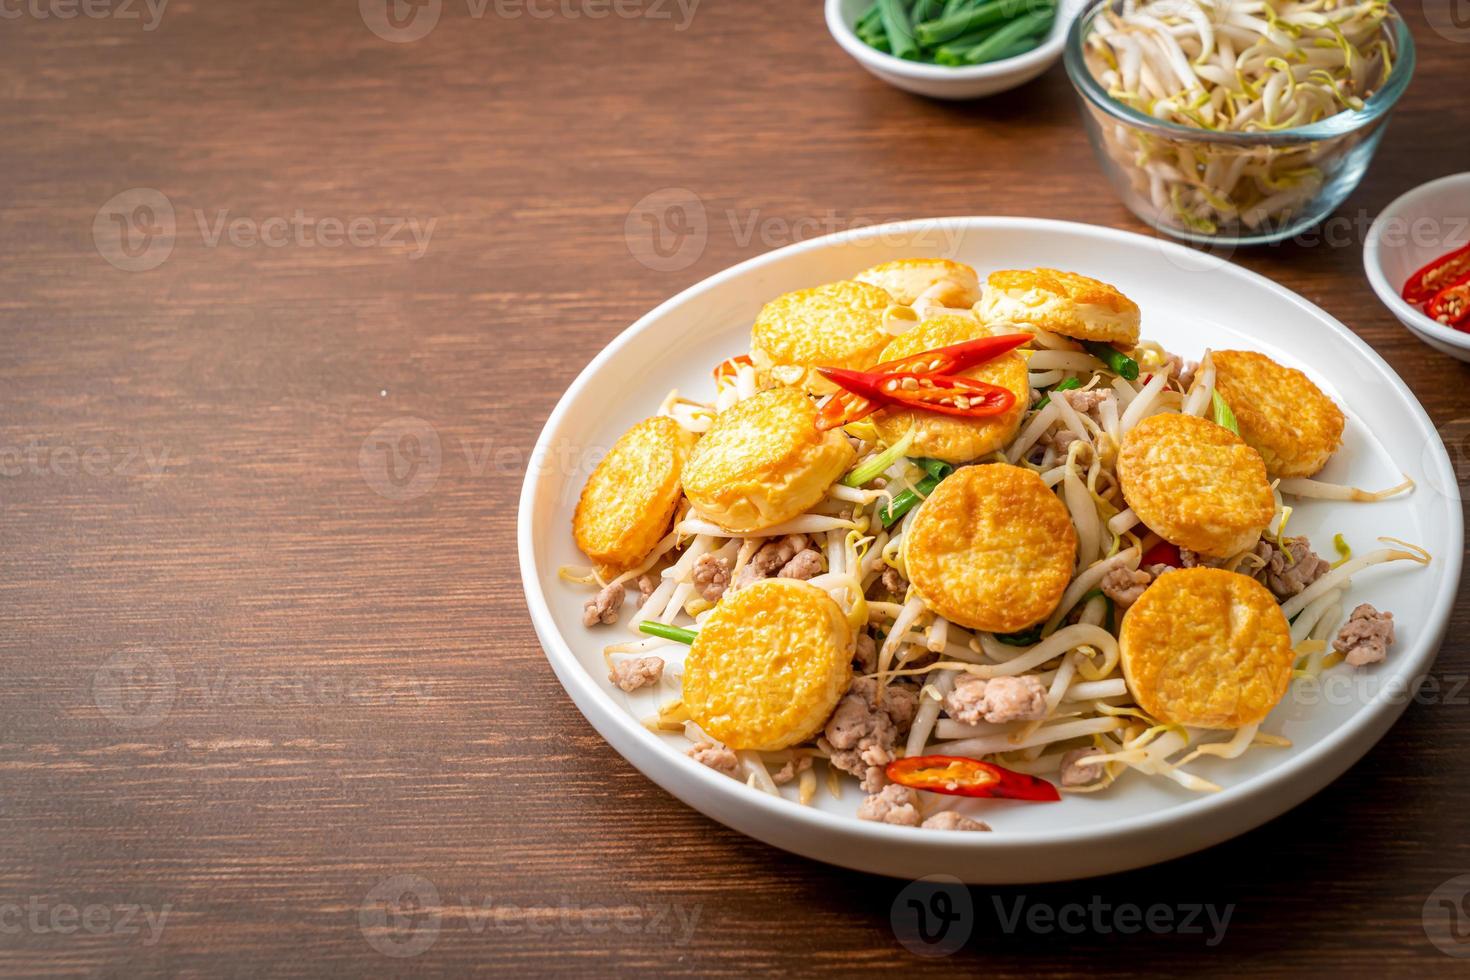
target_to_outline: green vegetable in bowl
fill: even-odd
[[[1056,17],[1056,0],[877,0],[854,22],[854,32],[866,45],[901,58],[951,67],[962,67],[1004,60],[1034,50],[1049,32]]]

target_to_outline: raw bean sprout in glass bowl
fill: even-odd
[[[1280,241],[1315,225],[1340,205],[1361,180],[1385,131],[1389,114],[1414,73],[1414,46],[1407,27],[1386,0],[1151,0],[1099,0],[1072,23],[1064,54],[1067,73],[1077,91],[1089,136],[1105,172],[1128,209],[1167,235],[1196,242],[1241,245]]]

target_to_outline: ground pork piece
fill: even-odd
[[[1330,570],[1330,564],[1312,551],[1306,536],[1284,538],[1285,550],[1281,549],[1271,540],[1262,537],[1253,552],[1266,563],[1257,575],[1279,600],[1285,600],[1298,594]]]
[[[807,580],[822,572],[822,555],[819,551],[812,549],[805,549],[797,554],[779,570],[777,577],[790,579]]]
[[[1071,443],[1080,438],[1069,428],[1063,427],[1050,430],[1041,437],[1037,444],[1043,451],[1047,448],[1053,448],[1059,457],[1066,454]]]
[[[924,829],[934,829],[964,831],[991,831],[990,827],[983,822],[975,820],[951,810],[946,810],[935,814],[924,820],[921,825]]]
[[[1195,373],[1198,367],[1198,362],[1184,360],[1180,355],[1165,351],[1164,356],[1163,371],[1178,381],[1183,390],[1187,391],[1191,385]]]
[[[1217,558],[1201,554],[1190,549],[1181,547],[1180,553],[1183,568],[1193,568],[1197,567],[1218,568],[1224,564],[1225,559]]]
[[[1046,716],[1046,688],[1035,676],[980,678],[967,674],[961,676],[944,702],[945,711],[954,719],[966,724],[977,724],[983,721],[995,724],[1023,720],[1038,720]]]
[[[609,680],[627,693],[645,686],[655,684],[660,680],[665,663],[660,657],[642,657],[615,663],[609,675]]]
[[[894,783],[883,787],[867,797],[859,806],[857,814],[860,819],[904,826],[916,827],[920,825],[917,793],[907,787]]]
[[[1345,662],[1355,667],[1384,661],[1387,649],[1394,641],[1393,613],[1389,612],[1379,612],[1370,604],[1360,604],[1353,611],[1335,639],[1333,645],[1334,650],[1344,655]]]
[[[708,742],[700,742],[688,750],[686,754],[701,764],[731,777],[738,778],[740,767],[736,754],[730,749]]]
[[[780,770],[773,774],[773,781],[779,785],[783,785],[795,779],[800,773],[810,770],[812,765],[811,756],[800,756],[786,762]]]
[[[590,627],[600,624],[610,624],[616,622],[625,596],[625,587],[620,583],[612,583],[602,589],[584,604],[583,619],[584,626]]]
[[[776,575],[788,562],[807,547],[807,537],[803,534],[794,534],[769,541],[758,549],[740,570],[736,577],[734,588],[738,589],[755,581]]]
[[[1091,413],[1103,402],[1111,399],[1115,396],[1112,391],[1104,389],[1092,389],[1088,390],[1068,390],[1057,393],[1062,398],[1075,410],[1080,413]]]
[[[1141,570],[1149,574],[1152,580],[1156,580],[1164,574],[1172,571],[1179,570],[1174,566],[1163,563],[1156,563],[1145,566],[1143,566]]]
[[[1067,787],[1085,786],[1096,782],[1104,777],[1104,766],[1101,762],[1082,765],[1077,760],[1101,753],[1094,746],[1070,750],[1060,759],[1060,781],[1062,786]]]
[[[864,632],[858,635],[856,642],[853,661],[855,670],[860,673],[870,673],[876,670],[878,648],[876,642],[871,635]]]
[[[692,579],[695,590],[705,601],[716,602],[721,598],[729,584],[731,561],[728,557],[706,553],[697,559],[692,574]]]
[[[644,574],[639,577],[636,583],[637,588],[640,595],[639,604],[641,605],[648,600],[648,599],[657,588],[659,584],[658,578],[652,575]]]
[[[858,678],[842,698],[825,726],[824,739],[832,766],[859,777],[866,792],[876,792],[886,783],[885,766],[894,759],[892,751],[900,735],[911,723],[917,707],[917,696],[912,689],[894,683],[885,689],[882,706],[877,703],[877,681],[873,678]]]
[[[1100,588],[1105,595],[1121,608],[1126,608],[1137,600],[1154,578],[1148,571],[1130,569],[1125,566],[1116,566],[1109,570],[1102,580]]]
[[[897,596],[902,596],[906,594],[908,587],[908,581],[897,568],[887,565],[881,577],[881,586],[887,593]]]

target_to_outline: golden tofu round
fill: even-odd
[[[692,719],[705,731],[733,750],[774,751],[806,741],[820,730],[850,684],[854,635],[841,608],[824,590],[794,579],[765,579],[745,587],[721,600],[699,631],[686,658],[683,679],[683,700]]]
[[[1346,419],[1337,405],[1301,371],[1283,366],[1260,352],[1227,350],[1212,352],[1216,390],[1234,413],[1243,440],[1261,454],[1270,477],[1308,477],[1318,472],[1340,444]]]
[[[881,439],[889,445],[901,439],[912,425],[917,434],[908,455],[936,458],[953,463],[967,462],[1004,447],[1016,434],[1029,405],[1030,389],[1025,358],[1019,352],[1011,351],[992,361],[963,372],[964,376],[1006,388],[1016,395],[1016,401],[1007,412],[984,419],[967,419],[918,410],[883,409],[872,418]],[[990,335],[992,331],[977,322],[973,316],[956,314],[931,317],[893,340],[880,354],[880,363]]]
[[[754,395],[721,412],[694,448],[683,474],[684,492],[703,516],[734,532],[747,532],[763,529],[798,516],[818,502],[853,463],[856,453],[841,430],[818,431],[816,404],[798,388],[775,388]]]
[[[665,533],[681,497],[681,476],[695,438],[668,417],[653,417],[638,423],[619,438],[588,478],[573,514],[573,529],[578,548],[605,570],[620,571],[640,563]]]
[[[1138,705],[1160,722],[1212,729],[1233,729],[1261,721],[1279,701],[1288,687],[1295,658],[1287,620],[1268,590],[1250,577],[1221,569],[1199,567],[1168,572],[1148,587],[1124,615],[1120,631],[1121,661],[1126,682]]]
[[[983,464],[960,468],[939,484],[921,507],[904,539],[904,558],[911,583],[934,612],[965,627],[1000,633],[1015,632],[1043,620],[1054,610],[1070,580],[1076,555],[1076,533],[1065,506],[1033,471],[1006,464]]]
[[[829,393],[836,388],[813,369],[823,366],[864,370],[877,362],[877,355],[891,338],[882,328],[884,312],[894,300],[883,288],[864,282],[841,281],[782,295],[763,306],[752,329],[752,360],[761,378],[802,387],[817,393]]]
[[[927,294],[935,301],[946,307],[964,309],[972,307],[980,298],[978,275],[971,266],[945,259],[909,258],[880,264],[866,270],[854,277],[858,281],[880,286],[889,293],[895,302],[912,306],[921,295]]]
[[[1208,420],[1189,415],[1174,413],[1150,416],[1125,435],[1116,467],[1126,503],[1146,526],[1171,543],[1214,557],[1226,558],[1253,546],[1276,512],[1262,456],[1229,430]]]
[[[986,322],[1026,324],[1077,339],[1128,345],[1138,344],[1140,328],[1140,311],[1137,305],[1112,285],[1079,274],[1046,268],[1027,270],[1001,270],[989,274],[979,310]]]

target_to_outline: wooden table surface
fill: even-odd
[[[743,838],[669,798],[604,744],[559,689],[527,620],[512,537],[517,496],[529,448],[564,386],[607,341],[658,301],[739,260],[824,231],[922,215],[1019,214],[1142,230],[1103,184],[1061,68],[996,101],[950,106],[907,96],[864,75],[828,38],[818,4],[622,0],[611,17],[597,0],[443,1],[388,21],[380,0],[240,3],[29,0],[4,4],[0,324],[0,968],[9,973],[315,974],[322,972],[838,973],[907,968],[992,974],[1446,972],[1462,966],[1426,938],[1424,904],[1441,883],[1470,871],[1470,695],[1416,704],[1364,762],[1286,817],[1201,854],[1119,877],[1027,888],[973,889],[972,936],[961,952],[924,962],[897,942],[889,917],[905,883],[829,868]],[[1429,28],[1416,1],[1408,15],[1420,47],[1419,71],[1369,175],[1323,240],[1241,252],[1235,258],[1325,306],[1381,351],[1424,403],[1462,464],[1470,428],[1470,370],[1409,338],[1368,290],[1359,259],[1366,222],[1396,194],[1470,161],[1465,37]],[[1065,931],[1003,926],[1016,901],[1057,911],[1072,903],[1234,907],[1225,933]],[[704,242],[652,241],[643,214],[697,197],[705,212]],[[1461,603],[1435,671],[1449,686],[1470,671],[1469,615]]]

